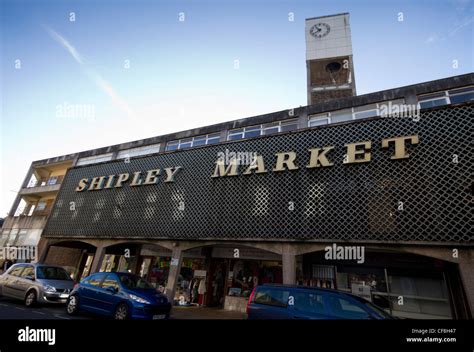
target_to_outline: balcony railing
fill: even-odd
[[[43,187],[61,184],[64,178],[64,174],[60,176],[56,176],[43,179],[39,179],[35,181],[30,182],[27,186],[26,188]]]

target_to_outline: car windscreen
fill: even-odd
[[[147,281],[138,276],[134,275],[119,275],[120,280],[123,285],[128,289],[154,289]]]
[[[385,318],[389,319],[393,319],[393,316],[392,316],[383,309],[364,299],[357,297],[353,297],[357,300],[374,311],[381,315]]]
[[[66,270],[62,269],[64,268],[56,267],[41,266],[37,268],[37,279],[56,280],[72,280]]]

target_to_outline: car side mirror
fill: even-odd
[[[118,291],[118,289],[112,286],[110,286],[106,288],[106,291],[111,292],[109,293],[116,294]]]
[[[24,277],[26,278],[25,279],[29,280],[34,281],[35,279],[33,276],[29,275]]]

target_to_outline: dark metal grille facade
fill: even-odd
[[[467,243],[472,241],[472,200],[473,150],[472,146],[473,126],[473,105],[452,106],[424,112],[419,119],[389,117],[321,127],[297,132],[215,145],[133,159],[128,164],[121,160],[75,168],[68,171],[43,234],[44,237],[93,238],[187,239],[241,239],[289,241],[293,240]],[[164,184],[161,180],[157,185],[78,192],[74,191],[80,179],[115,174],[178,166],[183,167],[173,183]],[[219,152],[227,150],[231,152],[255,152],[263,156],[268,173],[227,177],[211,178]],[[343,164],[346,143],[372,140],[372,162],[358,164]],[[381,139],[409,135],[419,135],[419,145],[407,145],[408,159],[390,160],[394,148],[381,149]],[[308,149],[324,146],[336,146],[328,155],[334,166],[306,170],[309,159]],[[299,170],[276,173],[271,171],[276,160],[275,153],[296,151]],[[73,201],[76,210],[70,210]]]

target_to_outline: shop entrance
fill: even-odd
[[[249,247],[241,246],[215,245],[191,249],[183,253],[183,262],[178,280],[175,296],[175,304],[182,306],[200,306],[220,308],[236,311],[245,312],[248,299],[254,287],[260,283],[282,283],[282,273],[281,256],[273,253]]]

